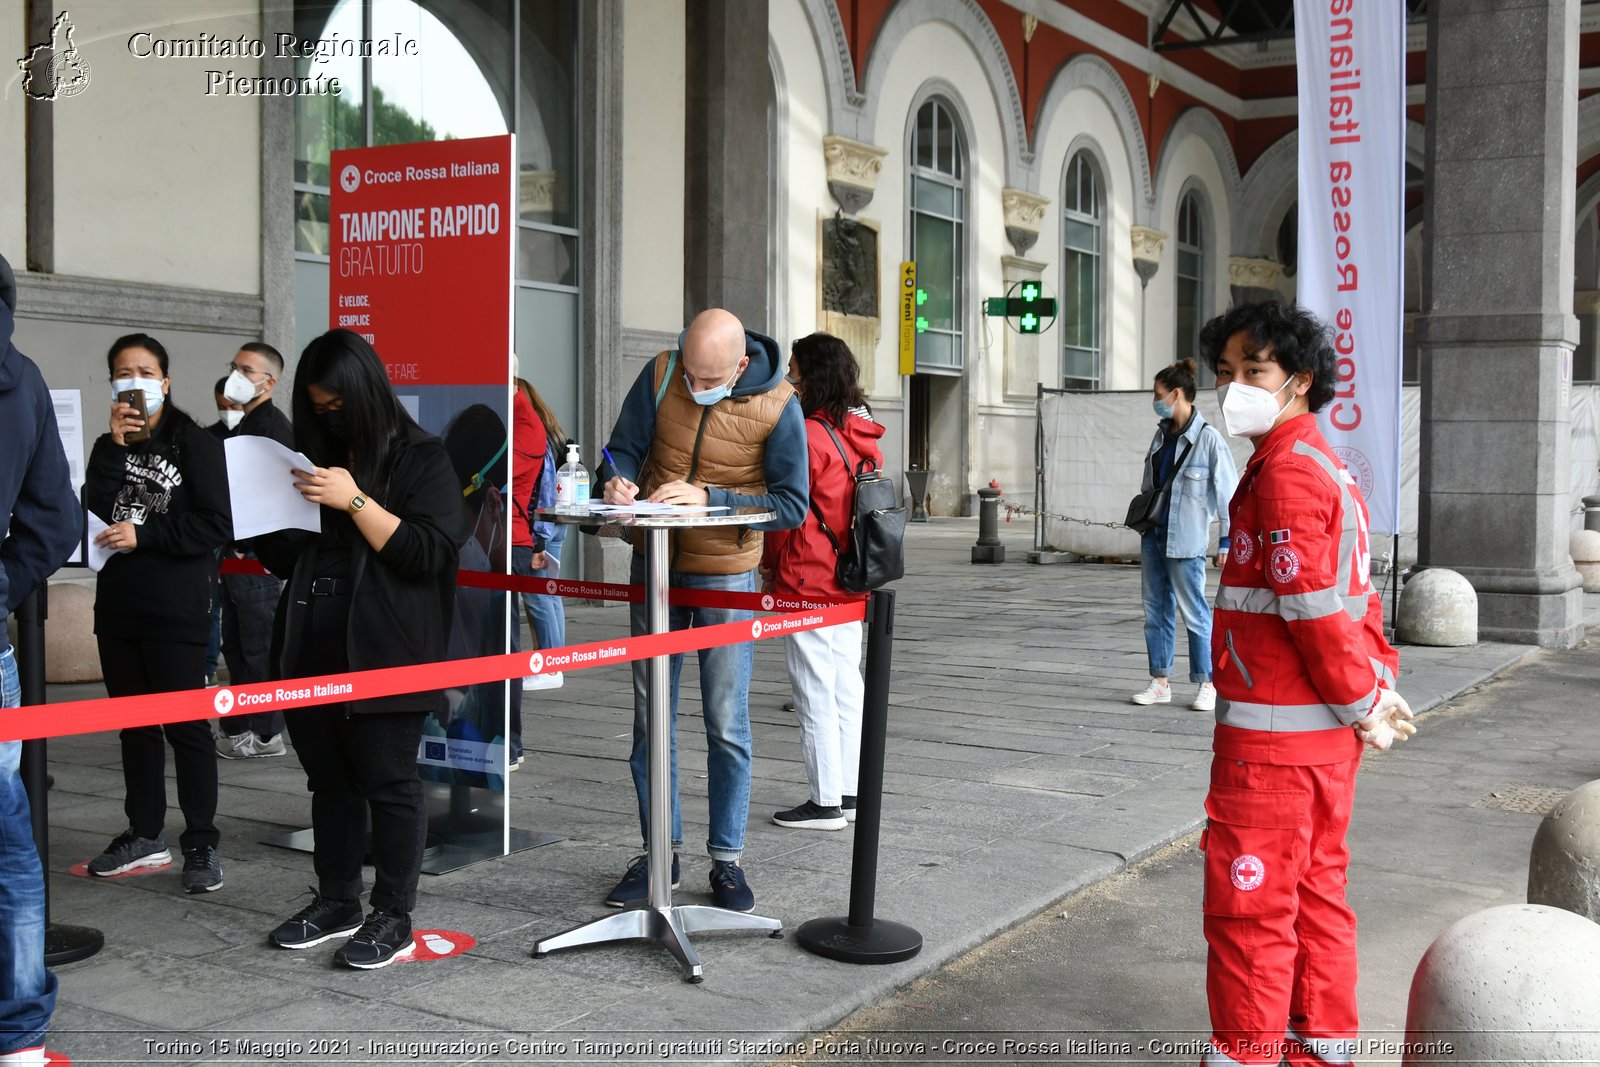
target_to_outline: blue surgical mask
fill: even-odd
[[[115,379],[112,383],[112,398],[114,402],[121,393],[134,390],[142,391],[145,397],[146,415],[153,414],[163,405],[164,397],[160,380],[136,377]]]
[[[1173,417],[1174,413],[1173,407],[1169,404],[1156,398],[1153,402],[1153,409],[1159,418],[1164,419],[1169,419]]]
[[[731,395],[733,382],[737,376],[737,371],[728,382],[704,391],[695,391],[687,375],[684,376],[684,381],[694,400],[699,406],[710,406],[715,404]]]

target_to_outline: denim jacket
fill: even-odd
[[[1189,423],[1180,437],[1174,461],[1193,443],[1173,481],[1170,496],[1165,554],[1169,559],[1207,556],[1210,523],[1220,521],[1219,549],[1227,547],[1229,534],[1228,505],[1238,482],[1237,470],[1232,454],[1218,431],[1207,424],[1199,409],[1195,408]],[[1163,444],[1163,431],[1158,425],[1144,467],[1142,492],[1154,488],[1153,475],[1156,457]]]

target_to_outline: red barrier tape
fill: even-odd
[[[460,587],[550,595],[581,599],[638,602],[644,599],[643,586],[531,577],[461,569],[456,578]],[[790,611],[813,610],[861,601],[814,601],[761,593],[673,588],[669,590],[669,602],[676,606],[722,608],[759,611]],[[225,573],[266,574],[266,569],[256,560],[225,559],[220,568]]]
[[[251,713],[368,699],[504,680],[531,674],[571,671],[780,636],[864,619],[865,604],[858,602],[752,620],[569,646],[533,653],[513,653],[213,689],[201,689],[117,698],[104,698],[9,709],[0,717],[0,741],[41,739],[125,728],[222,717],[234,712]]]

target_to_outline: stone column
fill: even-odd
[[[1577,0],[1496,0],[1492,3],[1430,5],[1429,26],[1423,315],[1416,324],[1423,366],[1419,556],[1424,565],[1447,567],[1467,576],[1479,594],[1481,637],[1570,648],[1583,633],[1580,579],[1569,558],[1570,366],[1578,332],[1572,305],[1578,24]]]
[[[719,306],[734,312],[749,328],[767,331],[768,213],[768,103],[772,92],[768,55],[768,0],[688,0],[686,7],[685,235],[685,319],[708,307]]]

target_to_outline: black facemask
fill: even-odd
[[[330,410],[316,416],[321,427],[325,434],[336,441],[343,443],[346,439],[346,425],[343,410]]]

